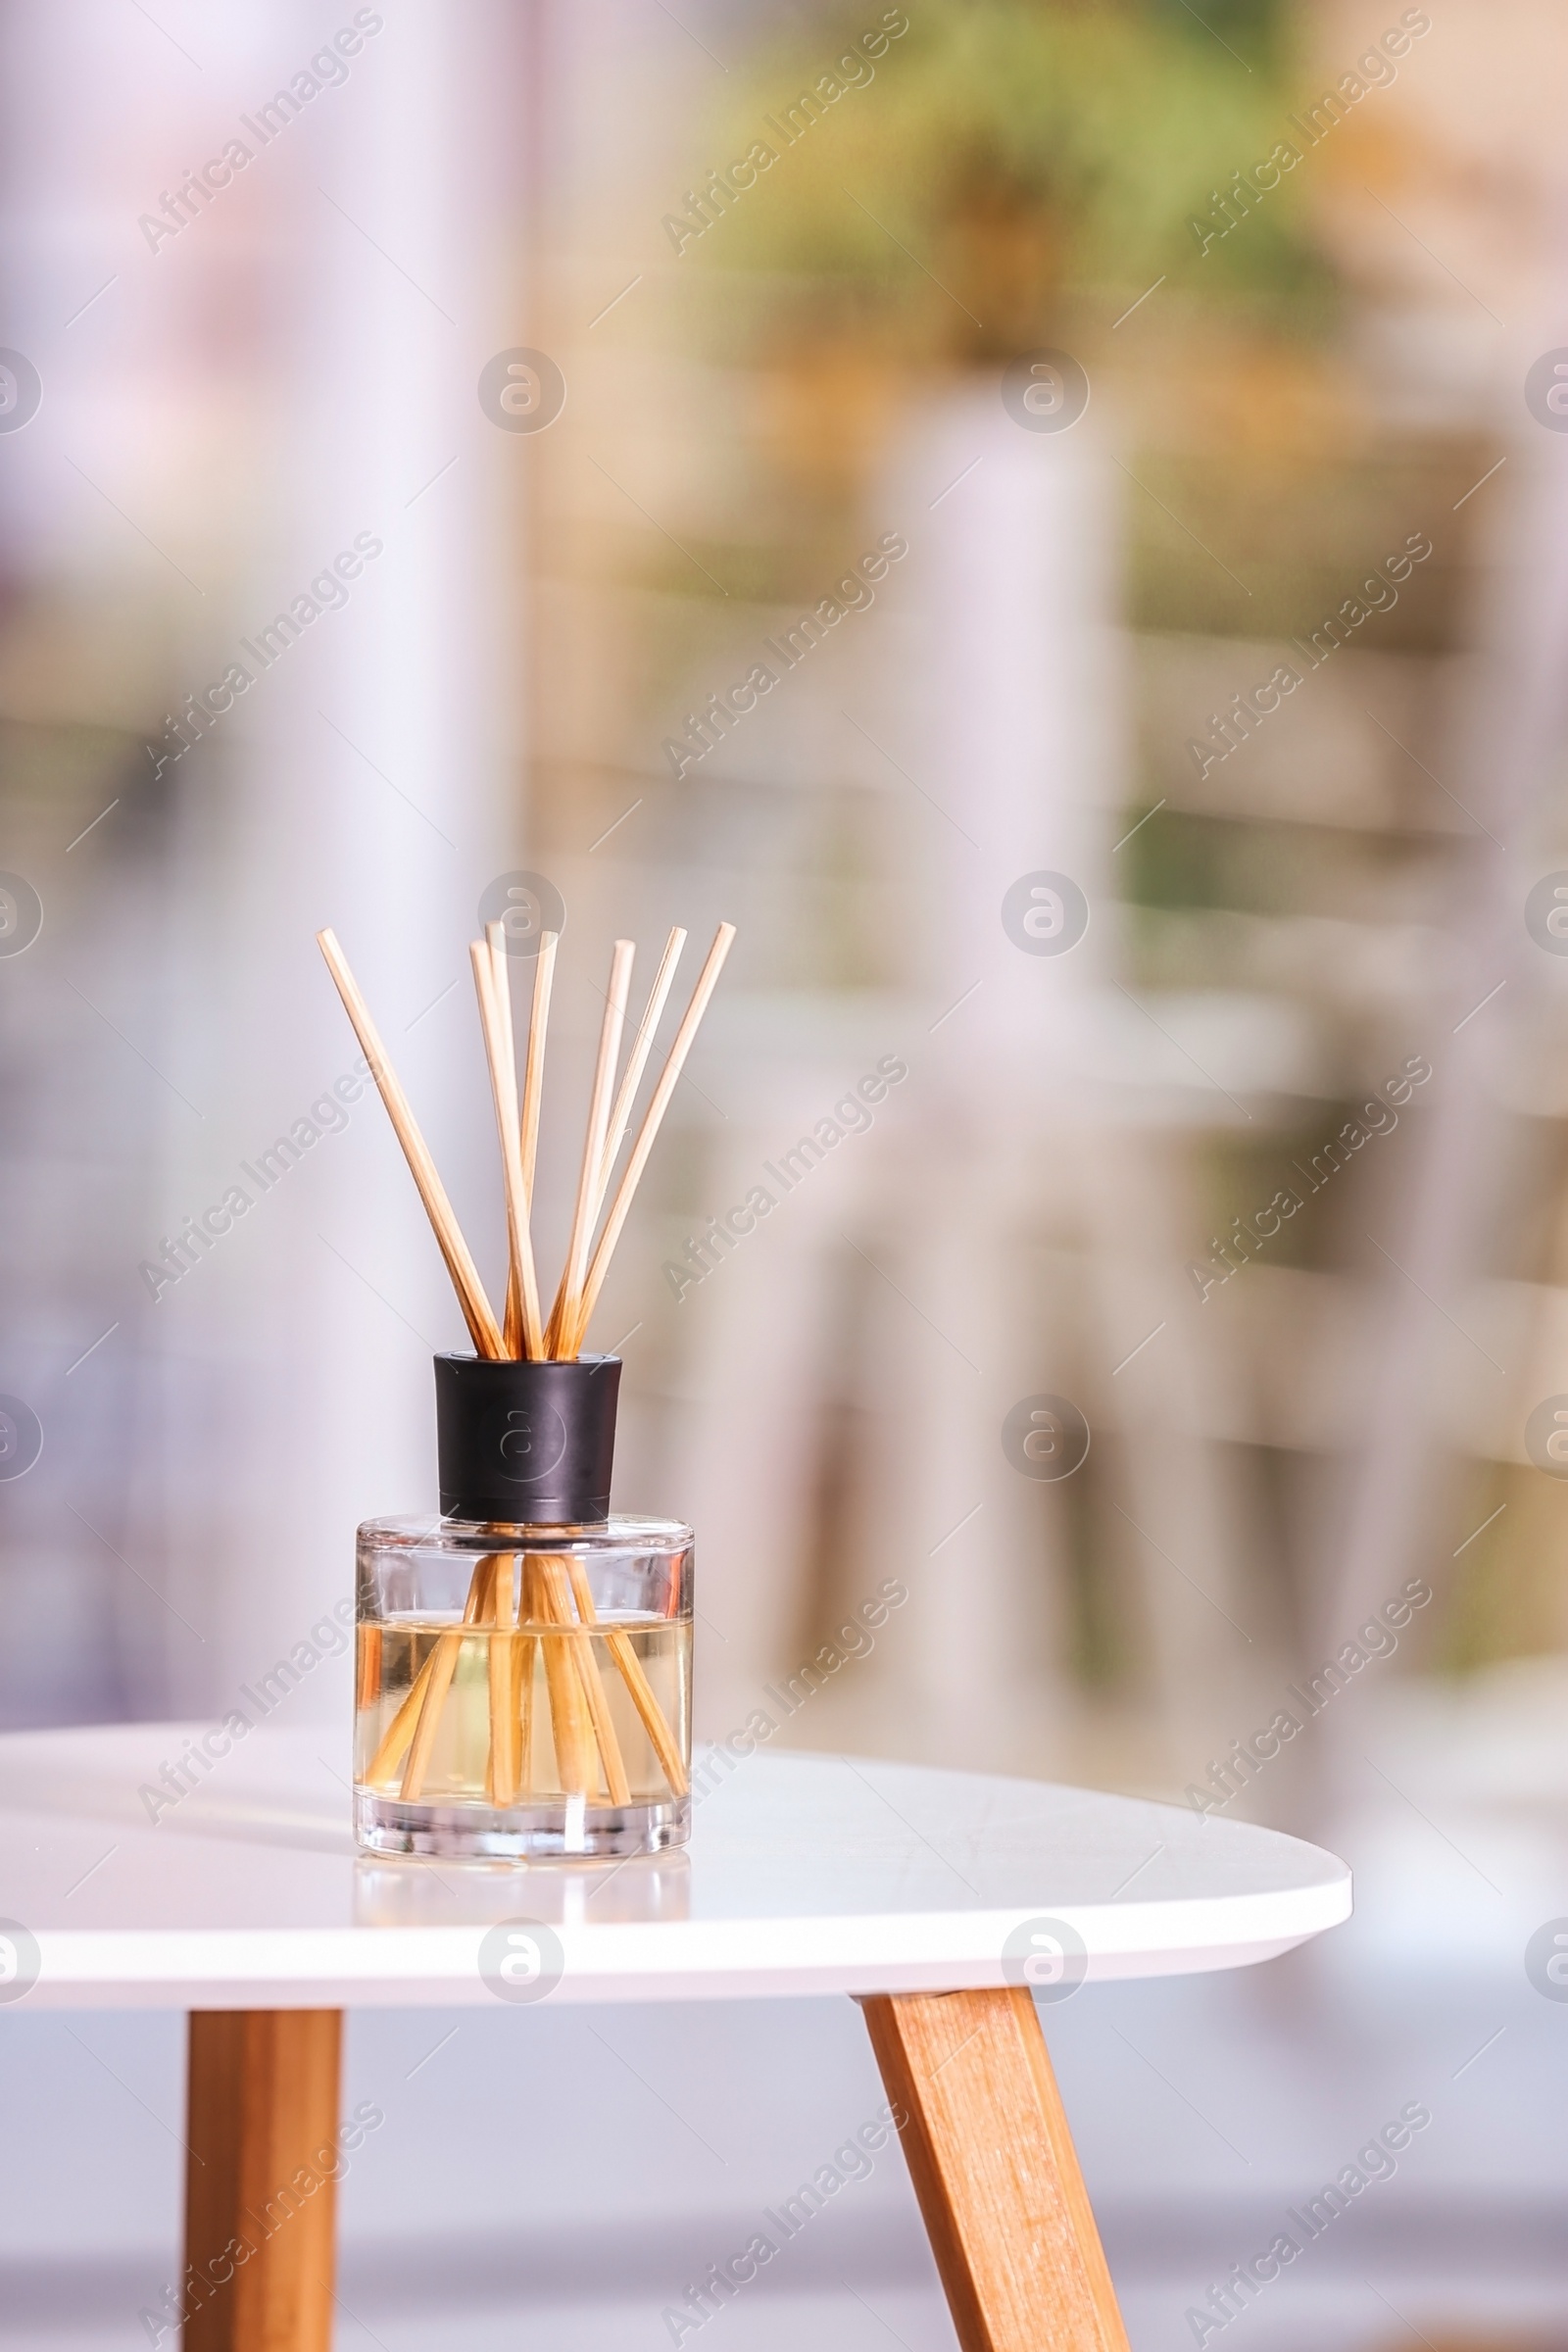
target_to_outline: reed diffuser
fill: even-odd
[[[501,1152],[508,1244],[508,1289],[499,1324],[403,1090],[333,932],[317,937],[399,1140],[456,1290],[475,1352],[435,1358],[441,1518],[369,1520],[358,1530],[355,1834],[374,1853],[501,1859],[548,1855],[621,1856],[677,1846],[689,1836],[693,1533],[678,1521],[609,1515],[620,1361],[583,1352],[583,1342],[639,1182],[735,933],[721,923],[618,1177],[614,1175],[686,935],[673,929],[617,1080],[635,948],[615,942],[564,1264],[547,1315],[539,1293],[531,1222],[547,1031],[559,937],[545,932],[537,953],[519,1090],[507,953],[499,923],[469,949]]]

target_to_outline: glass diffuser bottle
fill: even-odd
[[[359,1844],[374,1853],[482,1859],[636,1855],[683,1844],[689,1835],[693,1536],[688,1526],[662,1519],[608,1516],[620,1365],[613,1356],[530,1360],[447,1354],[435,1357],[441,1518],[369,1520],[359,1529],[355,1815]]]
[[[354,1821],[360,1844],[373,1853],[502,1860],[548,1856],[623,1857],[683,1845],[690,1833],[691,1530],[673,1521],[608,1517],[620,1361],[582,1352],[583,1341],[654,1143],[733,941],[735,926],[721,921],[617,1177],[617,1162],[686,934],[673,927],[623,1066],[618,1058],[636,947],[614,942],[565,1263],[548,1314],[541,1297],[530,1222],[546,1034],[558,933],[538,934],[523,1077],[518,1082],[506,926],[496,920],[468,947],[499,1136],[508,1231],[507,1303],[498,1321],[406,1095],[334,932],[324,928],[318,940],[431,1223],[476,1351],[435,1357],[441,1519],[367,1522],[359,1531]]]

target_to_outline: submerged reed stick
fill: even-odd
[[[481,1558],[473,1572],[461,1627],[443,1632],[426,1658],[378,1747],[366,1776],[371,1786],[389,1782],[421,1728],[433,1686],[438,1678],[438,1659],[445,1668],[440,1690],[442,1702],[456,1665],[464,1631],[477,1622],[485,1601],[488,1561]],[[426,1761],[439,1720],[439,1702],[431,1714],[430,1730],[425,1744]]]
[[[575,1609],[575,1622],[583,1629],[576,1641],[574,1657],[603,1765],[607,1791],[612,1804],[625,1805],[631,1801],[629,1783],[588,1629],[595,1624],[595,1614],[586,1573],[578,1559],[566,1553],[554,1564],[565,1573]]]
[[[489,1715],[489,1754],[487,1768],[487,1790],[492,1803],[504,1809],[515,1802],[518,1774],[515,1754],[517,1722],[512,1686],[511,1643],[498,1638],[503,1631],[510,1632],[514,1622],[514,1562],[511,1554],[495,1556],[490,1621],[494,1630],[487,1645]]]
[[[537,1642],[535,1637],[519,1630],[526,1611],[526,1585],[524,1576],[519,1576],[518,1607],[519,1629],[512,1653],[512,1719],[516,1729],[518,1769],[512,1801],[515,1802],[521,1788],[533,1787],[532,1755],[533,1741],[534,1671]]]
[[[572,1637],[567,1631],[540,1631],[540,1635],[559,1779],[565,1794],[593,1795],[598,1782],[592,1730],[572,1653]],[[571,1612],[556,1583],[560,1564],[542,1555],[529,1555],[526,1565],[531,1584],[530,1620],[542,1627],[565,1627]]]
[[[687,1783],[680,1752],[629,1635],[622,1629],[605,1628],[605,1640],[674,1795],[685,1795]],[[568,1557],[566,1563],[579,1617],[586,1627],[597,1630],[599,1622],[586,1574],[579,1561]]]

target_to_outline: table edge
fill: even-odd
[[[512,1920],[550,1927],[564,1955],[564,1974],[545,1996],[552,2004],[969,1989],[1014,1982],[1001,1954],[1008,1933],[1047,1916],[1065,1922],[1088,1947],[1087,1983],[1204,1972],[1256,1964],[1343,1924],[1353,1908],[1350,1873],[1341,1872],[1307,1887],[1135,1904],[1063,1905],[1052,1915],[1017,1905],[989,1912],[607,1923],[584,1928],[534,1921],[520,1909]],[[496,1921],[459,1925],[277,1929],[45,1931],[38,1936],[41,1973],[15,2008],[459,2006],[498,2000],[479,1973],[479,1944]]]

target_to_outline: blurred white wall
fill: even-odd
[[[522,157],[515,12],[487,4],[453,15],[410,9],[142,12],[89,5],[47,17],[12,8],[0,23],[9,57],[8,218],[14,250],[6,337],[34,357],[46,390],[38,417],[0,447],[11,597],[37,614],[32,662],[14,661],[8,710],[42,727],[115,729],[134,746],[122,802],[71,856],[39,847],[51,918],[32,968],[93,1001],[74,1009],[96,1057],[122,1055],[149,1133],[121,1139],[121,1254],[97,1272],[91,1311],[118,1327],[67,1385],[70,1335],[12,1378],[36,1390],[51,1442],[31,1489],[80,1556],[109,1569],[115,1596],[84,1628],[98,1665],[74,1701],[140,1712],[214,1708],[290,1650],[350,1584],[356,1519],[433,1502],[429,1351],[463,1333],[410,1183],[373,1098],[337,1133],[318,1104],[358,1053],[311,937],[325,922],[341,932],[464,1215],[494,1222],[464,947],[487,881],[518,862],[517,733],[522,701],[517,538],[532,443],[496,430],[475,397],[483,363],[521,340]],[[96,1534],[69,1520],[55,1486],[96,1384],[127,1396],[111,1483],[135,1499]],[[126,814],[153,796],[161,815],[134,923],[95,939],[91,906],[114,901]],[[237,1184],[253,1204],[176,1283],[138,1276],[138,1265]],[[232,138],[253,158],[171,234],[139,220]],[[254,682],[182,757],[166,717],[239,662]],[[346,1703],[343,1665],[328,1661],[290,1703],[332,1716]],[[271,1190],[243,1171],[291,1129],[307,1146]],[[52,1677],[47,1611],[28,1622],[35,1675]],[[45,1291],[74,1251],[70,1232],[53,1236]],[[277,612],[321,613],[262,643]]]

